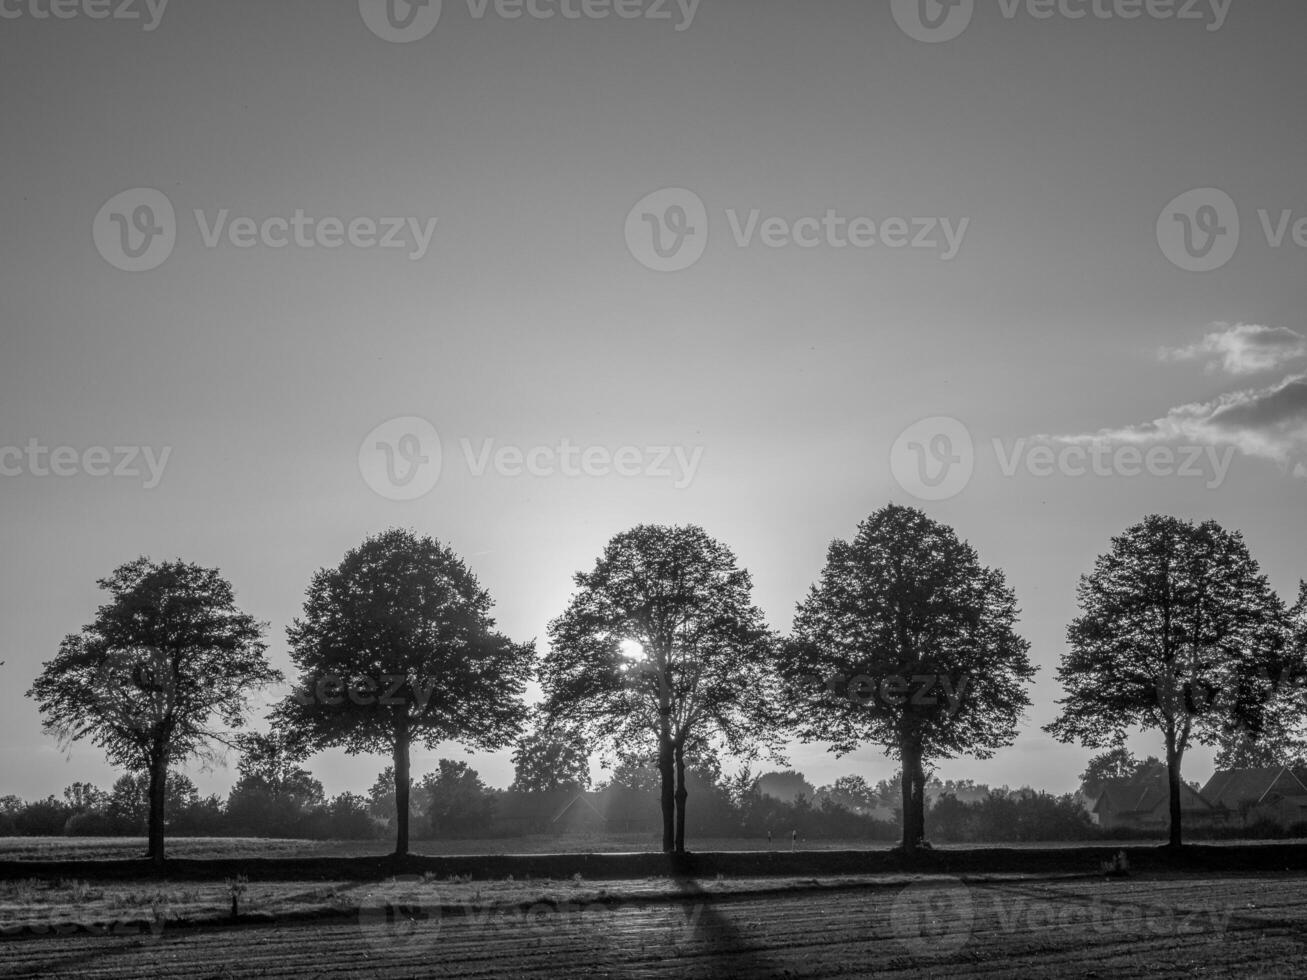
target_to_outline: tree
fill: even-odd
[[[242,755],[238,770],[239,776],[228,797],[227,815],[232,827],[244,833],[262,836],[285,837],[302,833],[306,820],[326,801],[322,783],[299,765],[299,751],[284,735],[252,733],[239,739]]]
[[[588,751],[581,740],[567,737],[562,732],[539,729],[520,741],[513,755],[515,778],[511,789],[518,792],[550,792],[567,789],[579,792],[589,788],[591,781]]]
[[[237,609],[232,586],[215,570],[177,561],[156,563],[144,557],[123,565],[98,585],[112,597],[80,633],[67,636],[54,660],[48,662],[28,693],[39,704],[45,729],[66,745],[85,737],[104,750],[111,763],[149,776],[148,858],[164,861],[165,791],[170,766],[209,752],[213,743],[230,744],[230,737],[214,725],[215,717],[229,729],[243,726],[250,694],[282,676],[265,661],[264,626]]]
[[[459,558],[436,540],[399,529],[372,537],[347,553],[338,568],[316,572],[308,589],[303,615],[287,630],[292,658],[300,672],[295,692],[274,710],[275,723],[315,750],[341,746],[349,754],[384,752],[392,757],[396,811],[396,856],[407,855],[409,843],[410,747],[416,745],[431,748],[448,739],[489,751],[506,747],[516,736],[526,715],[522,697],[534,657],[534,643],[518,644],[494,630],[490,597]]]
[[[78,781],[65,788],[63,792],[64,799],[69,808],[75,813],[89,812],[103,810],[107,805],[109,797],[107,793],[92,784]]]
[[[152,787],[149,775],[141,773],[127,773],[118,778],[109,792],[106,808],[111,821],[125,833],[134,834],[148,828],[152,809]],[[199,803],[198,790],[185,774],[173,771],[168,774],[165,786],[165,811],[171,823]]]
[[[548,720],[569,722],[596,744],[632,754],[658,751],[664,852],[684,853],[687,756],[720,741],[734,754],[751,757],[762,744],[774,750],[779,744],[780,717],[775,711],[772,669],[774,638],[751,600],[751,576],[737,566],[734,554],[699,527],[642,525],[612,538],[591,572],[576,574],[577,593],[549,629],[551,647],[540,672]]]
[[[811,799],[816,795],[816,790],[803,774],[792,770],[781,772],[768,772],[759,777],[757,781],[758,790],[765,795],[791,803],[800,796]]]
[[[831,799],[835,803],[857,813],[869,812],[879,806],[880,800],[876,792],[861,775],[852,774],[840,777],[829,786],[821,787],[817,792],[818,796]]]
[[[805,741],[826,741],[841,756],[866,743],[878,744],[902,763],[903,848],[911,853],[924,838],[926,761],[967,754],[983,759],[1010,743],[1029,700],[1025,687],[1036,673],[1028,658],[1028,643],[1016,633],[1017,603],[1001,572],[981,565],[973,548],[947,527],[912,509],[890,504],[863,522],[851,542],[836,540],[830,546],[821,579],[799,608],[781,669],[789,687],[795,729]]]
[[[432,835],[437,837],[463,834],[485,828],[493,819],[496,801],[494,793],[482,783],[478,773],[465,762],[445,759],[439,759],[437,773],[427,773],[420,785],[421,794],[426,798]]]
[[[1059,718],[1044,728],[1063,742],[1077,741],[1090,748],[1120,744],[1128,729],[1159,730],[1163,736],[1170,803],[1170,846],[1179,847],[1182,838],[1180,799],[1182,758],[1194,739],[1208,745],[1239,731],[1261,733],[1276,677],[1287,667],[1284,608],[1239,536],[1210,521],[1200,524],[1154,514],[1112,540],[1111,550],[1097,558],[1093,572],[1082,577],[1078,592],[1081,613],[1068,628],[1068,646],[1057,675],[1066,692]]]
[[[1090,799],[1096,797],[1107,780],[1133,777],[1140,769],[1141,763],[1124,745],[1119,745],[1109,750],[1098,754],[1090,759],[1080,777],[1083,794]]]

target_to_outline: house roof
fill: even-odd
[[[1307,771],[1280,766],[1223,770],[1215,772],[1201,792],[1215,804],[1232,809],[1246,803],[1260,803],[1273,793],[1282,796],[1307,796]]]
[[[1134,777],[1109,779],[1104,781],[1090,808],[1091,812],[1134,813],[1146,813],[1169,807],[1169,788],[1163,772],[1149,772]],[[1212,810],[1214,805],[1203,794],[1181,781],[1180,792],[1182,809],[1195,810]]]

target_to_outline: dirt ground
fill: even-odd
[[[611,977],[656,978],[935,976],[1036,977],[1298,977],[1307,975],[1307,873],[1246,876],[1185,875],[1133,878],[972,880],[926,875],[894,881],[845,882],[843,887],[797,881],[786,892],[714,891],[708,883],[680,882],[678,898],[633,894],[614,902],[591,896],[524,907],[479,906],[436,882],[429,891],[399,881],[379,888],[353,915],[325,921],[224,928],[163,929],[130,936],[51,936],[0,942],[0,977],[175,977],[203,978],[281,976],[332,977]]]

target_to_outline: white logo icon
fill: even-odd
[[[891,450],[891,471],[902,488],[920,500],[939,501],[949,499],[961,493],[969,483],[974,471],[975,453],[972,437],[964,425],[955,418],[935,417],[916,423],[905,430],[895,442]]]
[[[892,13],[900,28],[910,37],[921,42],[936,43],[953,40],[963,33],[971,22],[974,12],[974,0],[892,0]]]
[[[1157,239],[1164,254],[1174,264],[1185,271],[1200,272],[1213,271],[1226,265],[1234,256],[1240,240],[1240,219],[1237,205],[1227,193],[1215,188],[1198,188],[1180,195],[1167,205],[1157,222]]]
[[[625,236],[628,248],[634,258],[648,269],[661,272],[675,272],[684,270],[698,262],[705,252],[708,242],[708,214],[703,200],[694,192],[681,188],[668,188],[650,194],[637,203],[628,215],[625,227]]]
[[[368,893],[360,904],[358,922],[365,943],[379,956],[409,959],[429,952],[436,946],[443,920],[442,896],[434,884],[413,875],[395,877],[379,884]]]
[[[442,461],[442,448],[438,433],[431,423],[419,417],[403,417],[390,420],[377,427],[363,441],[358,452],[358,465],[365,483],[380,496],[393,501],[412,501],[427,495],[436,485],[440,477]]]
[[[177,235],[177,224],[173,205],[163,192],[149,188],[134,188],[117,194],[104,204],[94,219],[92,232],[95,245],[102,257],[117,269],[132,272],[149,271],[163,264],[173,252]]]
[[[961,881],[941,882],[919,881],[906,886],[896,897],[890,915],[891,929],[897,940],[913,955],[921,957],[936,957],[957,952],[970,940],[974,923],[974,903],[969,889]]]
[[[423,39],[433,31],[439,22],[442,11],[442,0],[359,0],[359,8],[363,21],[372,32],[383,40],[394,43],[409,43]]]

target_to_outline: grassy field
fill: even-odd
[[[167,840],[167,854],[171,858],[200,860],[242,858],[380,857],[393,852],[393,841],[317,841],[250,838],[196,838],[178,837]],[[661,853],[661,838],[648,835],[615,835],[602,837],[531,837],[502,839],[417,841],[411,843],[411,852],[420,855],[525,855],[567,853]],[[0,837],[0,860],[110,860],[138,858],[145,853],[145,838],[69,837]],[[688,841],[692,850],[702,852],[791,852],[789,839],[770,844],[763,838],[710,838]],[[1086,846],[1143,847],[1156,846],[1159,841],[1135,841],[978,844],[936,844],[941,850],[1082,848]],[[893,842],[858,840],[799,840],[798,851],[890,850]],[[1222,845],[1258,844],[1257,842],[1221,841]]]
[[[163,928],[134,935],[58,935],[0,943],[0,976],[182,977],[526,977],[597,976],[641,978],[1019,976],[1299,977],[1307,974],[1307,909],[1302,900],[1304,877],[1298,876],[1161,876],[1122,880],[984,879],[926,876],[869,881],[750,882],[747,888],[725,882],[633,883],[631,893],[589,892],[583,884],[557,883],[552,899],[505,892],[503,901],[453,896],[458,883],[395,883],[387,903],[364,903],[351,915],[242,928]]]
[[[1133,848],[1129,877],[1107,877],[1098,866],[1107,849],[1078,846],[939,850],[935,870],[887,870],[871,874],[845,873],[856,854],[828,849],[860,842],[826,842],[826,849],[767,857],[750,841],[695,842],[739,855],[701,853],[708,865],[747,867],[745,875],[672,872],[617,878],[524,876],[524,867],[590,866],[585,853],[557,860],[558,839],[502,842],[493,866],[519,872],[493,876],[379,873],[388,844],[178,838],[170,851],[180,862],[210,862],[206,875],[92,875],[98,863],[136,868],[145,842],[134,839],[0,839],[0,860],[20,871],[0,880],[0,977],[408,977],[688,977],[1033,976],[1294,977],[1307,975],[1307,851],[1289,846],[1199,847],[1174,860],[1150,841]],[[601,842],[608,861],[649,863],[637,841],[614,837]],[[275,871],[240,884],[239,919],[231,919],[231,874],[269,861]],[[467,841],[452,854],[487,855],[495,842]],[[823,873],[797,873],[805,860]],[[40,875],[20,870],[28,865],[56,872]],[[965,870],[939,873],[940,861]]]

